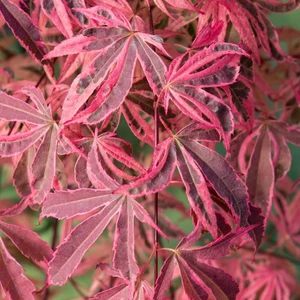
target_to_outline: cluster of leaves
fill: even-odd
[[[100,0],[0,0],[1,19],[0,62],[0,168],[9,174],[2,184],[12,184],[21,199],[14,205],[2,200],[0,207],[0,291],[9,299],[27,299],[57,297],[60,292],[58,287],[70,281],[83,298],[98,299],[238,299],[286,299],[299,294],[295,278],[296,270],[291,262],[291,255],[299,259],[299,226],[296,221],[299,208],[299,189],[286,177],[291,165],[290,143],[300,146],[299,111],[300,100],[299,31],[276,30],[268,17],[269,12],[284,13],[300,7],[300,0],[281,2],[274,0],[152,0]],[[22,224],[23,217],[32,218],[37,210],[40,224],[48,224],[53,233],[51,247],[28,225]],[[45,275],[38,280],[25,272],[11,243]],[[194,227],[185,233],[172,218],[167,217],[167,210],[176,211]],[[82,289],[73,277],[91,273],[93,277],[91,285]],[[215,150],[220,141],[226,149],[225,158]],[[179,200],[174,191],[184,190],[187,198]],[[281,49],[279,37],[289,45],[286,53]],[[173,248],[164,248],[171,239],[178,244]],[[19,44],[26,52],[13,50]],[[158,270],[159,260],[163,266]]]

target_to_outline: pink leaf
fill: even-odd
[[[249,191],[249,195],[252,203],[258,206],[262,209],[263,215],[267,218],[270,210],[273,196],[274,180],[274,170],[271,157],[271,143],[269,135],[269,131],[267,127],[263,126],[257,139],[255,147],[251,157],[249,166],[247,171],[246,182]]]
[[[154,222],[144,207],[132,198],[127,196],[127,199],[130,199],[134,212],[134,214],[141,222],[146,223],[156,230],[162,236],[167,239],[167,237],[161,230]]]
[[[45,135],[44,139],[36,153],[32,166],[32,173],[33,179],[31,184],[36,193],[34,196],[34,202],[41,203],[49,192],[52,187],[55,174],[56,166],[56,154],[57,138],[57,134],[58,128],[56,124],[53,124]]]
[[[132,283],[134,283],[136,279],[139,272],[139,268],[137,264],[134,251],[135,247],[134,228],[134,208],[132,204],[133,201],[125,198],[122,205],[117,222],[116,226],[116,230],[113,249],[115,250],[113,261],[114,267],[119,270],[122,277]]]
[[[298,0],[291,0],[287,2],[282,3],[282,2],[274,0],[270,0],[264,1],[259,0],[258,3],[258,4],[267,9],[273,12],[282,13],[292,11],[299,7],[300,3],[300,1]]]
[[[193,49],[194,48],[198,48],[206,46],[212,43],[218,36],[221,32],[222,28],[224,24],[223,21],[218,21],[213,25],[212,26],[212,22],[210,23],[200,31],[199,32],[195,38],[192,44]]]
[[[0,118],[4,119],[8,121],[18,121],[30,123],[38,125],[43,125],[48,124],[50,120],[43,115],[33,107],[23,101],[16,98],[8,95],[0,90]]]
[[[104,208],[98,213],[89,218],[73,229],[64,242],[60,244],[56,251],[55,251],[53,259],[49,263],[49,282],[54,285],[63,285],[72,274],[80,262],[84,254],[88,249],[97,239],[101,234],[114,215],[118,213],[122,202],[117,200],[112,202]]]
[[[20,132],[13,135],[5,136],[0,136],[0,156],[4,157],[8,157],[17,155],[24,152],[25,151],[31,146],[34,144],[44,135],[48,128],[48,126],[43,126],[45,127],[36,127],[26,132]]]
[[[40,89],[38,89],[32,86],[24,86],[26,87],[22,88],[22,92],[29,96],[32,101],[33,101],[40,113],[41,113],[46,117],[50,119],[51,119],[50,112],[49,114],[49,109],[47,108],[47,104],[43,95],[43,94]]]
[[[62,191],[57,191],[48,194],[44,203],[42,207],[41,217],[53,217],[58,219],[69,218],[78,215],[84,214],[109,203],[115,200],[121,196],[119,195],[112,195],[110,190],[106,189],[104,190],[82,189],[76,189],[78,190]]]
[[[120,57],[116,68],[102,87],[99,91],[94,101],[90,106],[92,109],[94,104],[95,106],[100,107],[90,114],[91,115],[87,118],[88,123],[98,123],[101,121],[114,111],[121,105],[129,91],[132,84],[133,70],[134,72],[136,61],[136,47],[134,43],[129,40],[127,44],[123,46],[123,49],[120,53]]]
[[[45,53],[45,49],[41,46],[42,44],[39,29],[35,25],[30,17],[21,9],[17,5],[13,3],[9,0],[0,0],[0,10],[6,22],[13,32],[15,36],[21,44],[32,56],[39,64],[42,64],[42,60]],[[49,61],[44,61],[45,64],[49,64]]]
[[[61,32],[68,38],[73,36],[72,26],[64,3],[60,0],[42,0],[41,2],[41,6],[43,11],[46,15]]]
[[[167,139],[167,140],[161,143],[156,147],[153,160],[152,165],[148,172],[143,174],[137,178],[134,182],[124,185],[115,191],[114,193],[121,193],[127,190],[131,194],[137,196],[144,195],[150,193],[154,193],[166,187],[170,181],[174,172],[176,159],[175,147],[173,144],[171,139]]]
[[[12,299],[23,299],[34,300],[33,292],[35,291],[35,287],[31,281],[30,281],[24,276],[23,269],[19,263],[9,254],[1,238],[0,239],[0,265],[1,269],[0,276],[0,282],[3,289],[8,296]]]
[[[208,299],[208,295],[206,291],[204,291],[208,288],[203,287],[203,283],[201,281],[188,265],[181,259],[177,257],[177,259],[180,271],[180,274],[183,286],[186,294],[188,295],[189,299],[197,300]]]
[[[182,138],[180,141],[185,147],[185,148],[198,165],[208,181],[212,184],[213,187],[220,197],[226,201],[234,215],[236,220],[243,226],[247,223],[247,219],[249,215],[248,206],[249,197],[245,185],[232,168],[222,156],[197,142],[191,140],[189,141]]]
[[[61,119],[62,123],[69,121],[76,113],[82,105],[86,102],[88,98],[94,91],[103,81],[108,72],[118,59],[125,42],[121,40],[112,45],[105,53],[97,56],[96,57],[88,68],[82,71],[80,75],[73,81],[68,94],[64,102],[63,107],[63,113]]]
[[[145,42],[140,35],[136,34],[136,41],[137,53],[140,62],[142,66],[148,81],[154,93],[158,95],[161,90],[165,84],[165,79],[166,67],[161,59]]]
[[[231,245],[233,245],[234,241],[242,236],[257,226],[258,225],[252,225],[247,227],[243,227],[235,231],[233,231],[202,247],[186,248],[187,245],[189,245],[188,240],[183,244],[179,244],[180,256],[186,260],[209,260],[216,259],[220,258],[229,254],[231,249]],[[190,234],[190,238],[194,239],[194,236]]]
[[[174,272],[177,265],[177,261],[176,260],[175,255],[170,255],[165,261],[160,271],[160,274],[155,283],[154,297],[152,298],[155,300],[160,300],[164,299],[164,295],[167,290],[169,289],[171,281],[173,277]]]
[[[179,144],[177,148],[176,146],[177,164],[180,174],[185,186],[187,195],[191,206],[198,217],[200,221],[203,225],[213,236],[215,239],[217,236],[217,224],[215,212],[214,205],[212,200],[206,183],[204,177],[193,159],[184,147]]]
[[[47,262],[51,260],[53,251],[52,250],[47,243],[40,239],[39,235],[32,231],[22,227],[16,225],[5,223],[0,220],[0,230],[8,236],[8,237],[22,253],[25,256],[32,259],[37,262],[41,261],[45,261]]]
[[[129,293],[127,284],[122,284],[118,285],[109,289],[102,291],[96,294],[94,297],[90,298],[90,300],[98,300],[117,299],[125,299],[127,298]]]
[[[88,155],[87,166],[87,173],[89,177],[89,178],[95,187],[100,188],[106,188],[113,189],[117,188],[119,184],[112,178],[108,175],[106,171],[103,167],[103,164],[99,157],[97,132],[96,132],[94,137],[94,141],[91,149]]]

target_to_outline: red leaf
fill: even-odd
[[[155,288],[153,300],[159,300],[164,298],[164,296],[165,292],[169,289],[171,281],[173,277],[174,272],[177,265],[177,261],[176,260],[175,255],[170,255],[165,261],[160,271],[160,274],[155,283]]]
[[[204,283],[201,283],[197,277],[197,276],[187,264],[181,259],[177,257],[177,259],[180,271],[180,274],[182,281],[183,286],[185,291],[189,298],[190,299],[197,300],[208,299],[208,295],[204,288],[202,287]],[[207,267],[207,264],[203,266]]]
[[[122,204],[122,201],[115,200],[109,204],[98,213],[92,216],[76,227],[72,231],[63,243],[59,245],[59,246],[55,252],[53,258],[49,263],[49,282],[54,285],[63,285],[71,275],[80,262],[83,256],[90,246],[96,241],[115,214],[117,214]]]
[[[211,198],[207,185],[203,176],[197,165],[193,159],[184,147],[179,143],[177,148],[176,146],[177,164],[180,174],[185,186],[187,195],[191,206],[193,210],[197,215],[201,223],[213,236],[215,239],[217,236],[217,224],[214,206],[214,204]]]
[[[119,299],[125,299],[127,298],[129,293],[128,286],[127,284],[120,284],[120,285],[107,289],[96,294],[94,297],[90,298],[90,300],[101,300],[114,299],[112,298]]]
[[[86,29],[83,34],[70,39],[63,42],[47,55],[46,58],[81,52],[93,51],[97,51],[98,53],[90,65],[73,81],[63,106],[63,113],[61,119],[61,124],[71,120],[80,108],[87,100],[97,87],[101,87],[91,106],[76,117],[72,121],[80,122],[84,120],[89,123],[95,123],[101,121],[120,106],[124,100],[132,84],[132,78],[135,67],[136,58],[138,58],[144,70],[144,72],[154,92],[158,94],[164,85],[164,75],[166,71],[166,67],[160,57],[145,43],[149,43],[164,51],[161,45],[161,41],[158,37],[133,30],[127,30],[123,27],[105,28],[104,27]]]
[[[47,118],[34,108],[25,102],[14,97],[8,95],[0,90],[0,118],[9,121],[18,121],[25,122],[38,125],[45,125],[49,123],[49,118]]]
[[[258,4],[267,9],[273,12],[282,13],[292,11],[298,8],[300,4],[300,1],[298,0],[291,0],[287,2],[283,3],[279,1],[273,0],[266,0],[264,1],[258,0]]]
[[[234,241],[256,226],[256,225],[234,231],[203,247],[192,248],[191,245],[194,244],[201,235],[201,228],[198,224],[192,233],[188,236],[182,239],[175,250],[173,254],[168,257],[165,261],[155,285],[154,299],[163,299],[165,291],[169,288],[177,263],[179,266],[183,285],[186,293],[190,299],[208,299],[209,296],[218,299],[236,299],[237,293],[239,292],[238,285],[230,275],[221,270],[208,265],[202,262],[202,260],[210,260],[222,257],[230,252],[230,248]]]
[[[0,136],[0,155],[3,157],[8,157],[17,155],[24,152],[31,146],[37,142],[46,132],[48,128],[48,126],[43,126],[45,127],[36,127],[26,132],[20,132],[16,134],[8,136]]]
[[[22,253],[25,256],[32,259],[37,262],[42,261],[46,261],[46,262],[51,260],[53,251],[52,250],[47,243],[40,239],[39,235],[32,231],[22,227],[0,221],[0,230],[8,236],[8,237]]]
[[[56,156],[57,136],[58,128],[56,124],[53,124],[50,128],[46,134],[43,141],[38,149],[33,162],[32,167],[32,171],[33,179],[31,184],[33,188],[36,192],[34,196],[34,202],[41,203],[49,192],[52,187],[55,174],[56,166]]]
[[[42,9],[45,14],[62,33],[68,38],[72,37],[73,35],[72,27],[64,2],[60,0],[42,0],[41,5]]]
[[[42,46],[42,43],[39,30],[35,25],[30,17],[21,9],[17,5],[13,3],[9,0],[0,0],[0,10],[3,17],[11,29],[15,36],[21,44],[32,56],[39,64],[42,64],[42,60],[45,54],[45,50]],[[44,64],[49,64],[49,61],[43,61]]]
[[[252,203],[258,206],[262,209],[263,215],[267,218],[270,210],[273,196],[274,182],[274,170],[272,162],[271,153],[271,143],[269,135],[269,131],[267,127],[263,126],[260,131],[260,134],[256,142],[255,148],[252,154],[247,172],[246,181],[248,188],[250,198]]]
[[[8,296],[12,299],[23,299],[34,300],[33,292],[35,291],[35,287],[31,281],[30,281],[24,276],[23,269],[19,263],[9,254],[1,238],[0,239],[0,266],[1,270],[0,275],[0,282],[3,289]]]
[[[247,190],[245,185],[225,159],[219,154],[200,144],[195,141],[182,139],[180,141],[198,165],[206,178],[211,184],[220,197],[226,201],[235,217],[236,221],[239,222],[240,226],[244,226],[247,222],[247,219],[249,215],[248,206],[248,199],[249,201]]]
[[[82,189],[79,189],[71,191],[57,191],[48,194],[44,203],[42,207],[41,217],[54,217],[58,219],[69,218],[78,215],[84,214],[118,199],[121,195],[112,195],[110,190],[106,189],[104,190]]]
[[[123,202],[119,215],[116,226],[115,240],[113,250],[115,251],[113,261],[114,268],[118,269],[123,278],[129,282],[134,283],[136,279],[139,272],[139,268],[136,261],[134,251],[135,247],[134,228],[134,208],[132,204],[133,201],[125,199]]]
[[[176,157],[175,148],[173,144],[171,139],[167,139],[167,140],[161,143],[156,147],[153,160],[152,165],[148,172],[143,174],[137,178],[134,182],[124,185],[117,189],[114,193],[121,193],[127,190],[131,195],[139,196],[154,192],[161,190],[167,186],[171,179],[175,168]]]

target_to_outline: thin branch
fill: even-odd
[[[156,95],[154,98],[154,136],[155,134],[154,143],[154,147],[158,146],[159,140],[159,118],[158,103],[158,99]],[[158,277],[158,259],[159,239],[159,235],[157,230],[154,230],[154,242],[155,246],[154,265],[154,283]],[[159,221],[158,210],[158,191],[154,196],[154,221],[157,226],[158,226]],[[154,28],[152,12],[148,1],[146,1],[148,11],[149,23],[149,29],[150,33],[154,35]],[[154,46],[153,49],[155,51]]]

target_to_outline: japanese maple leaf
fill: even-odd
[[[34,202],[41,203],[46,195],[52,187],[56,166],[56,151],[58,131],[58,126],[53,119],[50,107],[47,107],[45,100],[40,90],[33,87],[25,87],[21,91],[28,95],[36,107],[36,108],[17,98],[10,96],[3,92],[0,92],[0,118],[9,121],[15,121],[27,124],[27,130],[12,135],[0,137],[0,156],[5,157],[11,157],[23,153],[31,146],[38,144],[36,153],[31,164],[32,172],[26,175],[30,181],[32,196]]]
[[[105,179],[98,173],[98,168],[105,169],[113,178],[118,179],[132,180],[136,177],[133,172],[144,173],[145,171],[142,165],[135,160],[132,156],[132,148],[130,144],[124,140],[117,137],[115,133],[107,132],[99,135],[96,131],[94,138],[83,138],[78,145],[82,150],[84,155],[80,155],[77,160],[75,167],[75,179],[80,187],[90,187],[92,183],[99,188],[105,188],[107,183],[101,183],[101,181]],[[120,168],[115,165],[114,161],[117,161],[124,166]],[[132,175],[127,173],[125,169],[132,170]]]
[[[300,258],[300,225],[297,220],[300,212],[300,208],[299,203],[300,193],[296,192],[295,196],[293,197],[292,201],[288,202],[287,199],[288,199],[287,195],[294,192],[289,189],[288,190],[284,187],[283,191],[281,191],[282,186],[278,186],[278,191],[275,192],[275,199],[273,203],[275,208],[270,214],[270,218],[276,227],[278,231],[278,235],[277,243],[278,247],[282,247],[285,249],[295,257]]]
[[[40,4],[43,12],[52,22],[56,27],[65,37],[69,38],[73,36],[73,23],[77,24],[80,26],[84,26],[88,24],[88,20],[79,10],[86,7],[84,1],[74,0],[70,1],[54,0],[42,0]]]
[[[15,207],[8,209],[3,212],[0,212],[0,232],[7,236],[11,241],[20,251],[26,257],[31,259],[37,263],[44,263],[44,267],[52,258],[53,251],[45,241],[41,240],[38,234],[30,230],[20,226],[4,222],[4,218],[12,217],[20,213],[25,209],[27,205],[21,205],[17,204]],[[0,237],[0,266],[1,270],[0,275],[0,284],[8,297],[9,295],[11,299],[27,299],[34,300],[33,292],[35,291],[35,286],[24,274],[22,266],[8,252],[2,239]]]
[[[205,260],[213,260],[229,254],[231,245],[233,245],[234,241],[252,228],[242,228],[236,231],[231,232],[210,243],[203,247],[190,247],[201,237],[201,226],[198,225],[191,234],[181,240],[175,250],[167,249],[163,249],[174,252],[165,261],[161,269],[160,274],[155,284],[154,297],[155,300],[164,299],[164,295],[169,287],[174,274],[175,270],[179,268],[181,280],[186,294],[189,299],[211,299],[236,299],[236,296],[239,291],[238,285],[231,276],[220,269],[211,266],[205,263]]]
[[[108,27],[98,27],[86,29],[80,34],[64,41],[48,54],[45,58],[49,58],[78,53],[91,52],[95,52],[95,57],[89,66],[83,70],[73,81],[66,99],[63,104],[62,110],[61,123],[65,123],[73,119],[79,122],[85,122],[91,124],[98,123],[103,120],[114,111],[122,104],[132,85],[133,81],[133,76],[137,60],[139,60],[148,81],[154,93],[158,95],[165,82],[164,76],[166,71],[166,67],[162,60],[148,44],[153,45],[168,55],[164,50],[161,44],[162,40],[160,37],[148,34],[138,31],[130,25],[124,16],[118,19],[112,11],[106,8],[96,6],[92,8],[92,12],[99,10],[106,12],[106,20],[113,19]],[[84,111],[75,116],[78,111],[96,89],[100,89],[89,107]],[[100,18],[95,12],[93,19]],[[122,16],[122,12],[118,12],[118,16]],[[102,19],[97,20],[101,23]]]
[[[219,21],[223,21],[225,25],[219,38],[219,40],[223,40],[225,37],[227,28],[230,20],[240,36],[241,40],[249,53],[252,53],[257,62],[260,62],[259,49],[261,45],[267,53],[276,60],[283,60],[286,55],[280,47],[277,32],[265,14],[265,10],[277,12],[286,12],[296,9],[300,4],[300,0],[292,0],[286,3],[275,1],[255,1],[255,2],[248,0],[216,0],[210,1],[199,1],[199,8],[206,14],[199,19],[198,28],[200,31],[205,26],[211,18],[214,22]]]
[[[208,47],[203,49],[188,57],[189,52],[181,55],[173,60],[166,75],[166,83],[159,97],[167,111],[169,104],[171,100],[181,111],[185,115],[194,120],[203,124],[211,124],[207,121],[207,117],[214,125],[224,138],[225,145],[228,146],[230,136],[233,131],[233,116],[230,108],[224,102],[221,95],[213,88],[227,86],[235,82],[239,73],[239,61],[241,55],[247,55],[243,50],[236,45],[227,43],[215,43]]]
[[[215,237],[217,236],[216,215],[214,204],[207,186],[207,180],[216,192],[227,204],[231,212],[236,223],[243,227],[246,223],[249,215],[248,206],[248,197],[246,186],[222,156],[201,144],[200,141],[218,141],[220,137],[216,130],[208,127],[201,126],[196,123],[191,123],[173,136],[160,143],[155,149],[153,161],[151,166],[148,171],[129,184],[121,186],[116,192],[122,192],[137,196],[140,196],[157,192],[167,187],[171,180],[176,166],[178,169],[185,187],[190,205],[200,221]]]
[[[282,299],[286,300],[291,299],[293,291],[297,286],[296,275],[296,271],[293,265],[289,261],[276,258],[272,257],[267,257],[265,256],[264,260],[258,260],[251,264],[251,268],[249,268],[244,282],[244,286],[241,287],[241,292],[238,294],[236,299],[240,300],[245,299],[254,299],[259,296],[262,299]],[[250,282],[252,284],[246,284]]]
[[[159,9],[172,19],[174,19],[174,17],[169,11],[167,7],[167,6],[171,6],[173,8],[181,10],[187,10],[199,13],[203,13],[197,9],[189,0],[179,0],[175,2],[170,0],[154,0],[154,2]],[[148,5],[150,8],[149,0],[147,0]],[[166,6],[164,2],[168,3],[167,4]]]
[[[248,130],[251,131],[253,127],[254,117],[254,105],[252,89],[250,84],[253,82],[253,72],[252,67],[253,63],[250,57],[242,56],[240,62],[240,66],[239,75],[235,82],[229,85],[220,85],[222,86],[218,89],[222,89],[226,94],[233,113],[238,118],[240,122],[245,124]],[[214,24],[211,22],[208,24],[198,32],[192,44],[191,49],[194,50],[198,50],[215,42],[221,33],[225,22],[219,21]]]
[[[241,170],[246,176],[246,182],[248,189],[251,202],[261,208],[264,216],[268,217],[272,202],[275,181],[285,176],[289,170],[291,165],[291,154],[287,142],[297,145],[300,145],[300,133],[299,129],[289,126],[285,123],[280,121],[270,121],[268,120],[257,126],[253,133],[250,135],[244,132],[240,133],[232,142],[232,147],[234,151],[238,149],[240,150],[233,154],[235,158],[238,158],[238,164]],[[246,163],[245,156],[249,149],[249,144],[256,136],[256,142],[252,152],[248,167]]]
[[[90,158],[93,158],[93,167],[92,171],[95,176],[91,178],[96,189],[91,189],[83,188],[72,191],[56,191],[48,195],[42,208],[41,217],[47,216],[54,217],[58,219],[70,218],[82,214],[93,211],[101,207],[102,209],[75,227],[62,244],[60,244],[54,254],[53,258],[49,264],[49,283],[56,285],[60,285],[64,284],[74,271],[85,253],[89,248],[98,238],[115,215],[118,215],[116,223],[116,231],[113,250],[114,250],[114,257],[113,261],[114,267],[120,271],[122,278],[132,286],[136,280],[139,269],[135,258],[134,249],[134,216],[140,221],[148,224],[165,236],[155,224],[146,210],[132,196],[119,193],[112,194],[112,191],[116,189],[119,185],[115,180],[111,178],[97,161],[98,158],[92,156],[97,152],[94,146]]]
[[[0,0],[0,11],[7,24],[10,28],[19,42],[28,52],[35,60],[38,63],[44,67],[45,72],[49,74],[51,79],[52,71],[52,67],[49,60],[43,60],[43,56],[46,54],[46,50],[41,38],[39,29],[34,23],[31,17],[27,14],[16,4],[9,0]]]

